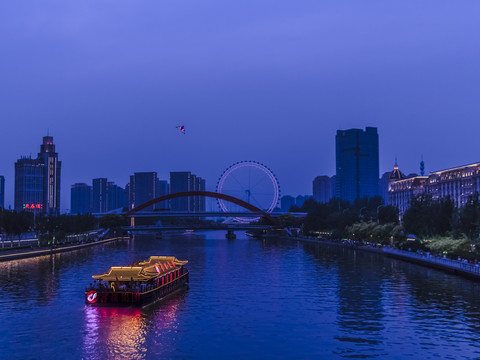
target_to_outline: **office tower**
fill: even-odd
[[[92,212],[92,187],[84,183],[76,183],[71,186],[71,209],[70,214],[83,214]]]
[[[156,194],[158,198],[159,197],[164,196],[169,194],[169,185],[168,181],[162,180],[158,180],[157,183],[157,190]],[[169,209],[170,207],[170,202],[168,201],[163,201],[155,205],[156,209]]]
[[[5,206],[4,200],[5,194],[5,180],[4,176],[0,176],[0,208],[4,208]]]
[[[192,191],[191,176],[191,172],[170,172],[170,193],[172,194],[181,192]],[[185,197],[170,199],[171,211],[190,211],[190,198]]]
[[[105,178],[97,178],[92,180],[92,209],[94,213],[103,213],[122,208],[126,207],[128,205],[127,200],[127,195],[126,190]]]
[[[334,177],[322,176],[317,176],[313,182],[313,196],[314,200],[320,203],[326,203],[330,201],[334,196],[334,181],[335,181]]]
[[[23,211],[24,210],[36,213],[41,213],[45,211],[44,196],[44,179],[45,167],[42,160],[38,159],[33,159],[29,157],[21,157],[15,164],[15,182],[14,207],[17,212]]]
[[[107,178],[97,178],[92,180],[92,209],[93,213],[103,213],[107,212]]]
[[[39,153],[38,154],[38,159],[43,161],[44,168],[43,189],[43,199],[44,211],[49,214],[56,215],[60,214],[60,193],[61,163],[58,159],[58,153],[55,152],[55,147],[52,136],[45,136]]]
[[[379,158],[378,137],[377,128],[371,127],[366,127],[365,131],[360,129],[338,130],[336,137],[336,197],[352,202],[356,199],[378,195],[379,163]]]
[[[113,182],[107,182],[107,211],[110,211],[126,207],[127,205],[127,198],[125,189],[117,185]]]
[[[205,191],[205,180],[189,172],[170,172],[170,193],[174,193],[190,191]],[[193,197],[183,197],[170,200],[171,210],[176,211],[185,211],[200,212],[205,210],[205,197],[195,196]]]
[[[15,210],[20,211],[24,210],[37,212],[35,213],[45,212],[52,215],[58,215],[60,212],[60,193],[61,163],[58,159],[58,155],[55,151],[55,147],[52,136],[45,136],[36,160],[29,157],[21,157],[15,164]]]
[[[129,207],[130,209],[138,206],[144,203],[157,197],[158,182],[157,173],[155,172],[138,172],[131,176],[130,175],[129,192],[128,196],[129,200]],[[155,206],[151,206],[143,210],[152,210],[158,208],[156,203]]]

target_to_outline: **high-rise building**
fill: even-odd
[[[338,130],[336,137],[336,197],[352,202],[356,199],[378,195],[379,163],[379,156],[378,135],[377,128],[371,127],[366,127],[365,131],[360,129]]]
[[[37,213],[44,212],[54,215],[60,214],[60,193],[61,163],[58,159],[58,155],[55,151],[55,147],[52,136],[45,136],[36,160],[29,157],[23,157],[15,163],[15,210],[20,211],[24,210],[33,211]]]
[[[38,159],[33,159],[29,157],[21,157],[15,164],[15,192],[14,207],[17,212],[23,211],[24,210],[39,213],[44,212],[44,199],[43,194],[44,190],[43,186],[44,172],[44,166],[42,161]]]
[[[5,206],[4,200],[5,194],[5,180],[4,176],[0,176],[0,208],[4,208]]]
[[[53,137],[45,135],[36,160],[29,157],[21,157],[15,164],[15,210],[20,211],[24,210],[37,212],[35,213],[45,212],[52,215],[58,215],[60,212],[60,187],[61,161],[58,161],[58,155],[55,151],[55,146],[53,143]]]
[[[94,213],[103,213],[107,212],[107,178],[97,178],[92,180],[92,209]]]
[[[92,187],[84,183],[76,183],[71,186],[71,214],[83,214],[92,212]]]
[[[44,136],[40,151],[37,158],[43,160],[44,168],[44,177],[43,188],[44,190],[43,195],[44,211],[49,214],[58,215],[60,212],[60,195],[61,163],[58,159],[58,153],[55,152],[55,147],[52,136]]]
[[[126,190],[105,178],[97,178],[92,180],[92,211],[95,213],[103,213],[111,211],[117,209],[125,207],[128,205],[127,201],[127,197]]]
[[[113,210],[122,208],[127,206],[127,202],[126,191],[121,187],[117,185],[113,182],[107,182],[107,211],[111,211]]]
[[[136,207],[144,203],[157,197],[158,181],[157,172],[138,172],[131,176],[130,177],[130,182],[128,187],[129,191],[128,197],[129,199],[129,207],[132,208]],[[156,203],[155,206],[150,206],[144,210],[152,210],[158,208]]]
[[[313,196],[314,200],[320,203],[326,203],[330,201],[334,197],[335,191],[335,177],[321,176],[317,176],[313,182]]]
[[[171,194],[188,191],[192,191],[191,176],[191,172],[170,172],[170,192]],[[171,210],[176,211],[190,211],[190,199],[186,197],[182,197],[170,200]]]
[[[156,197],[164,196],[169,194],[169,185],[168,181],[162,180],[158,180],[157,183]],[[156,204],[155,207],[157,209],[169,209],[170,207],[170,201],[163,201],[161,202]]]
[[[58,155],[55,151],[55,147],[52,136],[45,136],[36,160],[29,157],[23,157],[15,163],[15,210],[20,211],[24,210],[33,211],[37,213],[44,212],[54,215],[60,214],[60,193],[61,163],[58,159]]]
[[[194,202],[194,208],[193,210],[197,212],[205,212],[206,210],[206,198],[203,196],[196,196]],[[195,182],[194,191],[205,191],[206,189],[206,184],[205,179],[197,176],[195,178]]]
[[[14,207],[17,212],[25,210],[40,213],[44,212],[44,190],[43,186],[44,180],[44,167],[43,162],[38,159],[33,159],[29,157],[23,157],[15,162],[15,192]]]
[[[205,180],[200,177],[195,175],[190,172],[170,172],[170,193],[174,193],[190,191],[205,191],[206,186],[205,184]],[[205,203],[205,197],[196,196],[194,197],[188,197],[178,198],[170,200],[171,210],[176,211],[190,211],[198,212],[205,211],[206,206]]]

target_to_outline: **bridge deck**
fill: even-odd
[[[131,231],[156,231],[179,230],[265,230],[272,229],[272,226],[262,225],[236,224],[194,224],[190,225],[171,225],[167,226],[153,225],[145,225],[130,227],[123,227],[123,229]]]

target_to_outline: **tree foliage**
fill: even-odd
[[[348,226],[358,222],[378,222],[383,225],[388,223],[398,224],[398,211],[394,208],[390,206],[385,206],[381,197],[376,196],[370,198],[358,199],[353,204],[347,201],[335,198],[326,203],[318,203],[311,199],[307,200],[298,211],[308,212],[304,224],[305,231],[309,232],[314,231],[332,231],[338,236],[342,236]]]

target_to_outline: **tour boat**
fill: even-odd
[[[189,261],[180,261],[174,257],[160,256],[152,256],[147,260],[136,264],[132,266],[116,267],[111,267],[108,273],[93,276],[94,282],[85,290],[85,304],[93,306],[108,306],[141,305],[156,301],[181,288],[187,284],[189,275],[188,270],[183,266]]]

